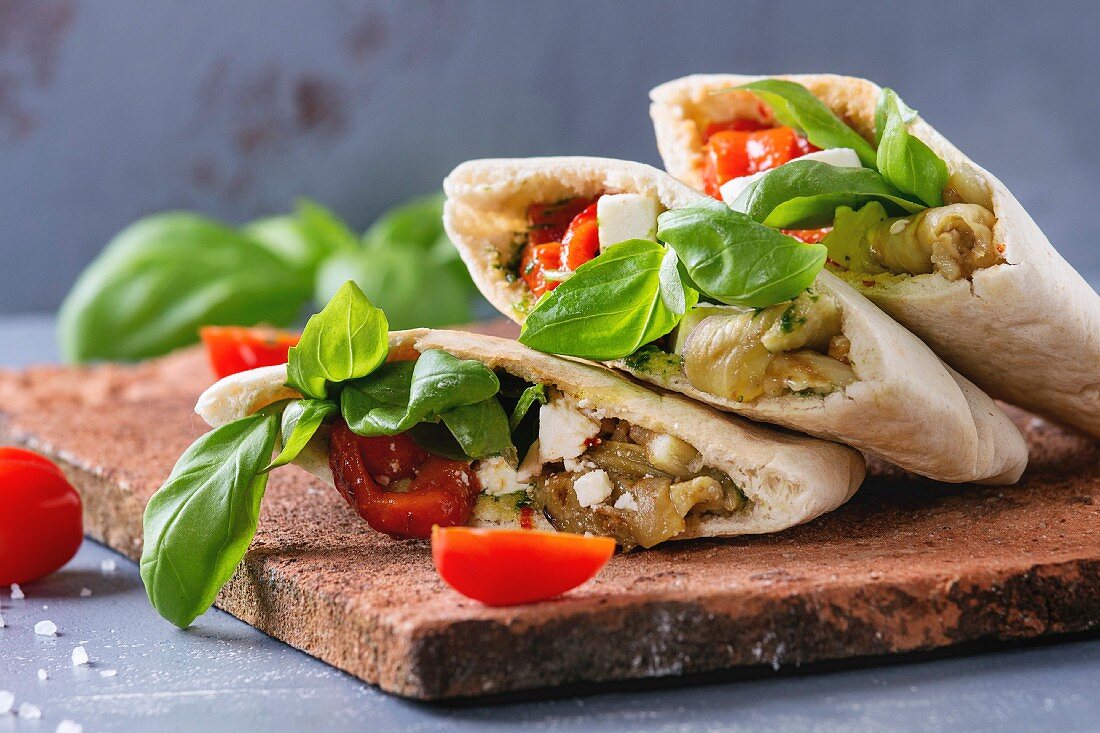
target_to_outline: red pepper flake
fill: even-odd
[[[866,287],[874,287],[876,283],[874,280],[861,280],[862,284]]]
[[[999,254],[1003,254],[1006,248],[1004,244],[1003,243],[1001,244],[997,244],[995,248],[998,253]]]

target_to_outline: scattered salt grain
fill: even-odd
[[[11,711],[14,705],[15,697],[12,692],[5,690],[0,690],[0,715],[6,714]]]
[[[107,559],[100,562],[100,568],[102,573],[112,573],[117,569],[117,564],[115,560],[111,559]]]
[[[39,680],[44,681],[48,679],[49,677],[47,670],[39,668],[37,672],[37,676]]]
[[[55,623],[49,620],[44,620],[36,623],[34,627],[34,631],[36,635],[47,636],[56,636],[57,631],[57,627]]]
[[[2,615],[0,615],[0,628],[4,628],[6,627],[6,623],[4,620]]]
[[[92,590],[89,588],[82,588],[80,592],[80,597],[90,597],[92,594]]]
[[[20,718],[29,720],[34,719],[39,719],[42,717],[41,710],[38,706],[27,702],[20,703],[17,714]]]
[[[82,646],[77,646],[72,650],[71,658],[73,666],[86,665],[89,661],[89,657],[84,647]]]
[[[11,586],[11,600],[23,600],[25,596],[18,583],[12,583]]]
[[[82,725],[71,720],[65,719],[60,722],[55,729],[55,733],[82,733],[84,729]]]
[[[117,675],[117,670],[113,669],[105,669],[100,671],[100,675],[105,678],[109,677],[113,677]]]

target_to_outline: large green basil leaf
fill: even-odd
[[[265,472],[293,461],[307,444],[327,418],[337,412],[336,404],[327,400],[304,399],[291,401],[283,410],[280,429],[282,448],[277,456],[264,470]]]
[[[693,289],[686,288],[678,278],[668,277],[669,267],[664,263],[672,255],[670,250],[655,242],[635,239],[616,244],[577,269],[572,276],[542,298],[525,322],[518,341],[543,352],[603,360],[623,358],[645,344],[668,333],[699,296]]]
[[[466,456],[472,459],[482,458],[503,453],[512,447],[511,432],[509,428],[509,420],[498,399],[494,396],[475,403],[458,407],[442,413],[439,417],[457,441]]]
[[[840,206],[856,208],[872,200],[880,201],[899,213],[913,213],[925,209],[924,205],[907,199],[878,173],[868,168],[839,167],[818,161],[794,160],[770,171],[747,187],[729,206],[736,211],[741,212],[770,227],[781,228],[812,228],[826,226],[832,222],[835,209]]]
[[[199,615],[206,611],[241,561],[256,530],[259,510],[268,475],[261,472],[270,459],[279,430],[279,415],[270,410],[237,420],[207,433],[192,444],[179,459],[164,485],[151,497],[144,514],[144,546],[139,569],[151,603],[164,618],[184,629]]]
[[[674,249],[690,278],[704,294],[722,303],[754,307],[767,307],[794,297],[811,284],[824,265],[827,251],[823,245],[802,243],[729,208],[718,201],[705,199],[683,208],[666,211],[658,217],[658,237]]]
[[[322,310],[310,318],[305,327],[299,344],[290,349],[288,357],[288,385],[308,397],[323,399],[327,396],[328,386],[366,376],[384,362],[388,352],[388,324],[385,313],[374,306],[354,282],[347,281]]]
[[[199,325],[252,325],[262,322],[277,326],[290,326],[309,298],[311,289],[310,276],[255,241],[215,221],[187,213],[165,213],[142,219],[121,231],[82,274],[60,308],[59,325],[60,349],[67,360],[77,362],[93,360],[134,360],[158,355],[197,341]]]
[[[358,245],[358,237],[332,212],[315,202],[303,199],[299,201],[295,214],[264,218],[251,222],[242,229],[243,233],[313,277],[323,261],[337,253],[355,250]],[[328,296],[319,302],[328,302]]]
[[[874,167],[876,160],[875,150],[863,137],[840,119],[820,100],[801,84],[781,79],[765,79],[748,83],[737,88],[751,91],[765,101],[771,108],[777,120],[783,124],[801,130],[812,144],[822,149],[837,148],[850,148],[854,150],[865,167]]]
[[[921,201],[929,207],[937,207],[943,204],[942,194],[949,176],[945,163],[922,141],[908,132],[909,122],[915,117],[915,112],[906,106],[892,89],[883,89],[876,110],[876,131],[879,141],[877,156],[877,166],[883,177],[900,191]]]

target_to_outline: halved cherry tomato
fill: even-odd
[[[720,186],[731,179],[769,170],[817,149],[791,127],[774,127],[765,129],[745,131],[735,130],[718,130],[708,138],[705,153],[704,182],[706,193],[720,199]]]
[[[390,480],[414,477],[420,467],[428,458],[430,454],[418,445],[406,433],[392,436],[365,437],[357,435],[357,441],[366,471],[377,480],[380,476]]]
[[[593,200],[582,197],[574,197],[547,204],[531,204],[528,208],[527,214],[528,220],[528,233],[527,244],[534,245],[562,241],[568,227],[575,217],[592,204]]]
[[[440,528],[432,530],[432,553],[435,566],[445,582],[461,594],[491,606],[503,606],[537,602],[555,597],[576,587],[593,577],[609,560],[616,547],[612,538],[544,531],[456,527]]]
[[[766,123],[750,119],[740,118],[721,122],[711,122],[706,128],[703,138],[705,144],[715,133],[723,131],[754,131],[758,130],[769,129],[773,125]]]
[[[53,572],[61,567],[75,555],[82,541],[82,503],[79,495],[55,463],[33,452],[15,448],[1,448],[0,453],[0,585],[29,582]]]
[[[593,203],[577,215],[570,223],[562,240],[561,259],[562,269],[572,271],[594,258],[599,252],[599,243],[597,217],[597,204]]]
[[[218,378],[259,367],[286,363],[289,349],[298,343],[300,334],[264,327],[206,326],[200,328],[200,336],[206,347],[211,365]]]
[[[795,238],[807,244],[815,243],[819,243],[832,231],[832,227],[824,227],[826,228],[801,230],[789,229],[781,229],[782,233]]]
[[[547,281],[544,276],[544,272],[559,269],[561,262],[561,243],[556,241],[542,244],[530,244],[525,248],[520,265],[520,275],[536,298],[553,289],[558,285],[560,281]]]
[[[424,453],[425,460],[415,467],[415,474],[404,490],[386,490],[368,470],[365,452],[373,452],[377,447],[377,443],[362,443],[376,439],[363,438],[354,433],[340,420],[332,427],[329,462],[336,486],[345,499],[374,530],[401,538],[428,538],[434,525],[448,526],[464,524],[469,518],[480,487],[477,477],[467,462],[449,459]]]

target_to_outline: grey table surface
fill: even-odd
[[[83,724],[83,731],[270,731],[301,730],[440,731],[536,729],[622,731],[748,730],[799,731],[1097,730],[1100,725],[1100,638],[1080,638],[975,652],[873,661],[866,666],[756,672],[752,676],[703,678],[641,689],[583,690],[560,699],[540,698],[486,704],[426,705],[394,698],[270,638],[221,611],[210,611],[185,633],[160,620],[147,605],[135,564],[94,542],[87,540],[74,560],[55,575],[24,587],[25,599],[12,601],[6,589],[0,590],[0,688],[42,709],[39,721],[0,713],[0,731],[53,731],[64,718]],[[0,365],[15,366],[54,361],[53,320],[49,315],[0,318]],[[57,637],[35,636],[34,623],[49,618],[59,627]],[[88,665],[73,666],[70,654],[80,644],[92,659]]]

